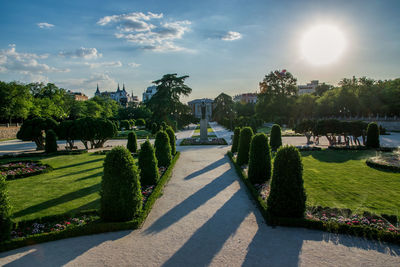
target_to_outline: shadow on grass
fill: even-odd
[[[196,171],[192,173],[183,179],[188,180],[189,180],[214,169],[226,163],[227,162],[227,158],[225,158],[226,156],[222,157],[224,158],[219,159],[219,160],[214,162],[200,170]]]
[[[301,155],[304,157],[310,156],[317,160],[322,162],[335,163],[343,163],[352,160],[359,160],[366,159],[372,156],[375,156],[376,152],[374,151],[351,151],[353,150],[344,151],[322,150],[324,151],[302,152],[301,151]]]
[[[85,180],[93,178],[100,176],[102,176],[103,172],[104,171],[100,171],[100,172],[95,173],[88,176],[82,177],[78,179],[75,180],[75,182],[79,182]]]
[[[105,158],[100,158],[98,159],[97,159],[81,162],[73,164],[67,165],[60,167],[54,169],[57,170],[68,168],[75,167],[87,164],[96,162],[101,161],[105,160],[103,159]]]
[[[100,207],[100,198],[98,198],[94,200],[81,206],[71,210],[67,213],[71,213],[73,214],[81,211],[92,210],[96,209],[97,211]]]
[[[99,192],[100,188],[100,183],[84,188],[78,190],[70,193],[65,194],[57,198],[46,201],[24,209],[13,214],[13,218],[16,218],[24,216],[50,208],[54,206],[62,204],[85,196],[96,192]]]
[[[81,170],[74,172],[69,172],[65,174],[54,178],[55,179],[61,178],[69,176],[71,176],[87,172],[95,170],[100,168],[104,168],[103,167],[102,165],[97,167]]]

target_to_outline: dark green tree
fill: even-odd
[[[271,175],[271,154],[270,147],[268,141],[268,137],[263,133],[258,133],[253,137],[251,142],[249,160],[248,177],[250,181],[254,184],[259,184],[266,183],[270,179]]]
[[[236,127],[234,130],[234,136],[233,138],[231,151],[232,153],[236,153],[238,151],[238,147],[240,135],[241,128],[240,127]]]
[[[279,125],[275,124],[272,127],[271,131],[270,140],[270,145],[272,150],[275,151],[281,146],[282,146],[281,128]]]
[[[165,130],[168,135],[171,149],[171,154],[173,157],[176,153],[176,139],[174,130],[170,126],[165,129],[167,130]]]
[[[127,149],[132,153],[136,153],[137,151],[137,138],[136,133],[132,131],[133,132],[129,132],[128,137],[127,145]]]
[[[45,152],[48,153],[52,153],[57,152],[57,137],[55,131],[51,129],[50,128],[47,132],[46,130],[45,148]]]
[[[55,131],[58,125],[57,122],[52,119],[48,118],[42,118],[38,117],[25,121],[17,134],[17,138],[24,141],[34,141],[37,147],[36,150],[44,150],[45,146],[44,145],[44,132],[51,129]]]
[[[7,240],[10,238],[11,226],[12,226],[11,217],[11,208],[8,196],[7,186],[6,182],[6,178],[4,175],[0,174],[0,242]]]
[[[240,132],[239,143],[237,159],[237,164],[241,165],[248,164],[249,158],[249,153],[251,140],[253,136],[253,131],[251,127],[243,127]]]
[[[139,156],[138,163],[140,171],[141,183],[143,185],[156,185],[159,179],[158,164],[154,149],[149,140],[146,140],[141,146],[141,148],[139,152]]]
[[[171,148],[169,139],[168,134],[164,131],[160,131],[156,134],[155,145],[155,151],[159,167],[168,167],[170,163],[172,158],[171,153]]]
[[[378,148],[380,147],[379,132],[379,128],[377,124],[378,123],[372,122],[368,124],[366,146],[370,148]]]
[[[227,128],[231,128],[232,126],[232,122],[235,117],[234,108],[234,103],[232,97],[224,93],[219,94],[214,100],[213,105],[213,119],[219,123],[220,124]]]
[[[75,127],[77,126],[76,125],[75,121],[69,120],[65,120],[67,121],[62,121],[58,126],[57,131],[56,131],[59,138],[59,140],[66,140],[66,142],[71,150],[73,149],[74,145],[74,140],[79,139],[79,137],[78,133],[79,129]]]

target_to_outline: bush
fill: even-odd
[[[166,132],[168,134],[171,150],[171,154],[172,156],[175,155],[176,151],[176,143],[175,134],[174,130],[170,127],[167,127]]]
[[[157,123],[153,122],[152,125],[151,130],[151,132],[154,136],[158,131],[158,127]]]
[[[43,118],[38,117],[25,121],[22,125],[20,129],[17,134],[17,138],[24,141],[34,141],[37,147],[36,150],[44,150],[45,148],[44,141],[43,132],[51,129],[55,130],[58,125],[56,121],[50,118]]]
[[[141,184],[146,185],[153,185],[157,184],[158,179],[159,179],[158,164],[154,149],[149,140],[147,140],[141,145],[141,149],[140,149],[138,162],[140,171],[140,178]]]
[[[76,127],[75,121],[69,120],[65,120],[67,121],[62,121],[59,125],[57,129],[57,135],[60,141],[61,140],[65,140],[69,146],[69,150],[70,148],[72,150],[74,146],[74,140],[78,139],[79,136],[77,132],[78,129]]]
[[[136,122],[136,126],[145,126],[146,124],[145,120],[143,119],[138,119]]]
[[[240,132],[239,143],[237,159],[237,162],[240,166],[244,164],[247,164],[249,160],[249,156],[250,144],[253,134],[253,130],[249,127],[243,127]]]
[[[137,151],[137,137],[135,132],[129,132],[128,137],[127,145],[127,149],[132,153],[136,153]]]
[[[270,193],[267,202],[267,210],[270,215],[277,217],[304,218],[306,196],[303,184],[302,172],[303,170],[300,153],[294,146],[286,146],[279,149],[275,157],[274,164],[273,175],[270,188]]]
[[[249,160],[248,177],[250,181],[254,184],[259,184],[267,182],[271,176],[271,156],[270,147],[268,141],[268,137],[264,133],[260,133],[255,135],[252,139],[250,149]]]
[[[48,153],[52,153],[57,152],[57,137],[55,132],[51,129],[46,132],[45,148],[45,152]]]
[[[270,146],[273,151],[276,151],[281,145],[282,147],[281,129],[281,128],[279,125],[275,124],[272,127],[270,137]]]
[[[169,139],[168,134],[164,131],[160,131],[156,134],[155,145],[155,151],[158,162],[158,167],[168,167],[171,161],[171,148]]]
[[[128,221],[133,219],[135,215],[138,215],[142,207],[142,197],[141,188],[137,173],[137,168],[135,165],[133,158],[128,150],[120,146],[112,149],[106,156],[104,162],[104,174],[102,178],[100,195],[101,195],[100,205],[101,203],[100,214],[101,218],[105,221]]]
[[[379,129],[377,123],[373,122],[372,122],[368,124],[367,131],[367,135],[366,146],[370,148],[378,148],[380,147],[379,134]]]
[[[231,151],[232,153],[236,153],[238,151],[238,147],[240,134],[240,127],[236,127],[234,130],[234,136],[233,138]]]
[[[164,120],[161,124],[161,129],[159,130],[164,130],[165,131],[168,126],[166,122]]]
[[[7,190],[6,177],[0,174],[0,242],[4,241],[10,238],[10,234],[12,223],[11,224],[10,214],[10,210],[11,208],[9,203],[8,194]]]
[[[130,121],[128,120],[123,120],[121,121],[120,122],[120,130],[124,129],[125,130],[129,130],[131,128]]]

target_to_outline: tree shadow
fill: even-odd
[[[343,163],[352,160],[359,160],[366,159],[372,156],[375,156],[376,152],[374,151],[370,151],[366,150],[358,151],[350,150],[344,151],[340,151],[327,150],[323,151],[303,152],[302,151],[302,156],[305,157],[310,156],[317,160],[322,162],[333,163]]]
[[[96,173],[83,177],[80,178],[75,180],[75,182],[79,182],[85,180],[93,178],[100,176],[102,176],[103,172],[104,171],[101,171]]]
[[[228,180],[223,178],[229,176],[229,170],[228,170],[208,184],[189,197],[179,204],[170,210],[161,217],[154,222],[145,232],[146,234],[150,234],[155,232],[159,232],[167,228],[181,219],[199,207],[222,191],[234,182],[236,180]]]
[[[100,207],[100,198],[98,198],[94,200],[81,206],[71,210],[68,213],[74,214],[81,211],[91,210],[95,209],[99,209]]]
[[[96,162],[100,161],[104,161],[104,159],[102,158],[98,158],[100,159],[97,159],[81,162],[73,164],[67,165],[60,167],[54,169],[57,170],[68,168],[75,167],[87,164]]]
[[[53,178],[54,179],[62,178],[64,177],[71,176],[87,172],[95,170],[101,168],[103,168],[103,166],[99,166],[97,167],[91,168],[78,171],[74,172],[69,172],[63,175]]]
[[[194,172],[184,178],[184,180],[189,180],[214,169],[226,163],[227,161],[226,156],[225,156],[217,161],[216,161],[205,167],[204,168]]]

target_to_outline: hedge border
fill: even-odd
[[[38,152],[40,153],[28,153],[12,154],[8,154],[2,155],[1,154],[0,159],[15,159],[29,157],[40,157],[64,155],[77,155],[81,154],[88,153],[88,150],[84,149],[81,149],[77,150],[63,150],[52,153]]]
[[[367,159],[366,161],[366,165],[372,168],[379,169],[377,170],[382,170],[394,172],[400,172],[400,167],[391,165],[380,164],[372,161],[371,159]]]
[[[238,166],[233,158],[233,154],[229,151],[227,154],[235,168],[238,175],[244,183],[256,202],[259,209],[267,224],[271,226],[301,227],[309,229],[325,231],[336,234],[346,234],[373,240],[388,242],[400,245],[400,234],[396,234],[360,225],[353,225],[341,224],[333,222],[314,221],[314,220],[291,218],[286,218],[274,217],[268,214],[266,202],[262,200],[257,191],[245,175],[240,166]]]
[[[174,157],[169,166],[160,179],[158,183],[149,197],[142,211],[139,216],[130,221],[124,222],[102,222],[89,224],[79,227],[75,227],[58,232],[44,233],[10,240],[0,243],[0,252],[11,250],[26,246],[68,238],[102,233],[126,230],[134,230],[140,228],[143,224],[151,210],[155,202],[160,196],[165,186],[171,177],[172,171],[176,163],[180,156],[180,152],[177,152]],[[95,210],[72,214],[68,213],[50,216],[27,221],[17,222],[20,224],[26,224],[30,222],[36,222],[39,220],[48,220],[56,218],[63,218],[76,215],[78,214],[83,215],[90,213],[90,215],[97,214],[99,213]]]

